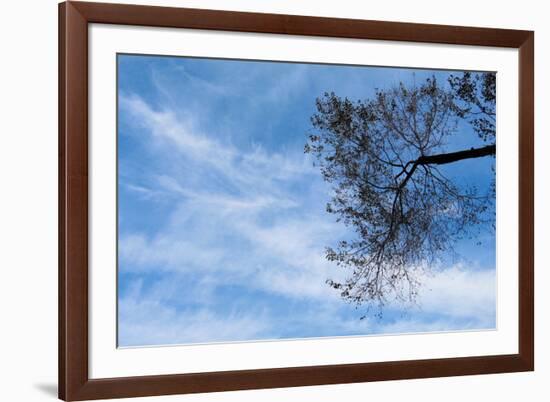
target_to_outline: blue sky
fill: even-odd
[[[118,55],[118,181],[119,223],[118,244],[119,346],[134,346],[416,332],[483,329],[495,328],[495,237],[489,230],[479,235],[480,245],[467,240],[456,247],[461,256],[448,259],[445,266],[424,276],[418,306],[387,305],[382,318],[359,319],[365,312],[346,303],[325,282],[326,278],[343,279],[346,273],[324,259],[324,248],[350,233],[348,229],[324,211],[331,192],[303,148],[311,129],[309,118],[315,111],[315,98],[330,90],[353,99],[369,98],[377,88],[384,89],[402,82],[420,81],[433,74],[443,83],[449,73],[406,69],[242,61],[127,55]],[[489,159],[461,162],[447,169],[448,175],[483,187],[492,179]],[[475,133],[463,124],[448,145],[449,151],[478,144]]]

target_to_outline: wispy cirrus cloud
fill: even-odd
[[[338,299],[319,299],[314,303],[301,305],[300,311],[293,310],[292,314],[282,314],[265,305],[239,305],[227,311],[220,308],[217,292],[218,286],[223,286],[214,277],[205,275],[183,294],[181,289],[187,289],[184,283],[189,281],[188,277],[169,276],[148,290],[139,285],[120,300],[121,328],[120,343],[127,346],[138,345],[156,345],[176,343],[200,343],[271,339],[300,337],[300,333],[316,337],[341,335],[414,333],[485,329],[495,328],[495,311],[471,312],[474,308],[484,306],[487,300],[479,304],[479,287],[491,288],[494,279],[484,272],[468,272],[459,267],[452,267],[447,272],[443,271],[432,278],[439,287],[422,287],[421,296],[429,292],[441,294],[454,293],[455,297],[431,299],[427,297],[420,307],[414,308],[390,320],[377,319],[372,317],[360,320],[356,317],[343,314]],[[463,288],[462,293],[458,292],[456,284],[449,285],[448,278],[464,279],[477,284],[472,288]],[[298,301],[305,296],[301,293],[308,284],[294,283],[299,288]],[[489,292],[488,297],[494,307],[494,292]],[[177,308],[182,302],[186,308]],[[273,286],[280,285],[274,281]]]
[[[291,181],[296,178],[301,179],[304,174],[314,175],[318,173],[314,170],[310,159],[301,152],[295,151],[287,156],[280,153],[268,153],[260,145],[252,145],[247,152],[243,152],[228,142],[224,143],[201,131],[194,117],[181,110],[177,112],[166,108],[155,110],[140,97],[135,95],[120,96],[120,106],[122,111],[126,113],[134,119],[134,124],[141,126],[150,134],[150,139],[158,141],[160,147],[168,152],[176,150],[180,156],[200,165],[204,168],[211,168],[226,181],[241,190],[255,191],[262,190],[278,190],[272,186],[274,181]],[[175,182],[174,178],[170,179]]]
[[[237,341],[265,336],[272,324],[262,311],[252,310],[241,311],[237,309],[231,312],[218,313],[206,307],[197,309],[189,308],[176,308],[160,300],[148,296],[142,297],[139,284],[128,294],[119,300],[119,330],[118,337],[119,345],[124,346],[163,345],[177,343],[206,343],[223,341]]]

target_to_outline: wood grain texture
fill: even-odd
[[[107,23],[126,25],[151,26],[266,33],[383,40],[406,41],[504,47],[519,47],[529,35],[529,31],[439,25],[431,24],[405,23],[303,16],[195,9],[151,6],[131,6],[119,4],[103,4],[83,2],[73,2],[76,8],[84,14],[89,22]]]
[[[534,36],[532,32],[519,49],[519,259],[518,263],[519,269],[519,353],[525,364],[530,370],[534,370]]]
[[[88,40],[86,19],[69,3],[60,4],[60,63],[59,150],[59,234],[60,238],[59,271],[59,340],[59,394],[68,400],[73,399],[88,381],[88,179],[88,144],[87,140],[88,126],[87,44]]]
[[[534,124],[534,33],[527,31],[372,21],[143,6],[91,3],[67,2],[59,5],[59,398],[66,400],[78,400],[283,387],[479,374],[534,370]],[[506,47],[519,49],[519,262],[519,354],[491,356],[303,367],[102,379],[89,379],[88,372],[88,72],[88,23],[100,23],[301,35],[331,37]]]

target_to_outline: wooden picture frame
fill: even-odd
[[[59,397],[64,400],[80,400],[271,388],[479,374],[530,371],[534,369],[534,75],[534,32],[526,31],[312,17],[99,3],[71,2],[59,4]],[[485,356],[265,369],[100,379],[89,379],[88,323],[88,114],[88,26],[92,23],[198,29],[397,41],[502,47],[519,49],[519,259],[519,353],[511,355]]]

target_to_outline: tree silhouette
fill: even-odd
[[[480,157],[492,157],[496,154],[495,135],[495,73],[464,73],[460,76],[450,76],[447,85],[440,85],[434,76],[419,85],[400,85],[388,90],[378,90],[372,99],[355,102],[328,92],[316,100],[317,111],[312,117],[314,131],[305,147],[305,152],[313,154],[325,180],[333,185],[333,195],[326,209],[353,230],[354,238],[327,248],[326,257],[352,272],[344,282],[326,281],[349,302],[381,307],[391,299],[414,303],[418,291],[420,270],[436,266],[444,254],[452,251],[458,239],[475,236],[488,222],[494,229],[494,181],[486,191],[453,182],[443,170],[441,166]],[[481,140],[480,146],[456,150],[447,150],[447,140],[465,126],[471,126]]]

